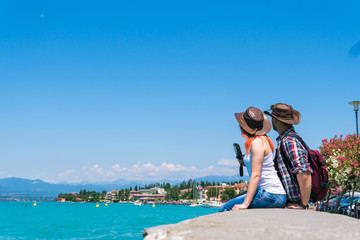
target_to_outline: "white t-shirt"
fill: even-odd
[[[258,186],[270,193],[277,194],[286,194],[281,182],[274,167],[274,163],[273,159],[274,159],[273,153],[271,153],[264,157],[264,158],[261,171],[260,180]],[[249,154],[244,157],[244,162],[246,167],[250,177],[251,175],[251,154]]]

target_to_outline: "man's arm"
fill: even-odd
[[[308,162],[308,155],[306,150],[298,140],[294,137],[289,137],[287,144],[283,144],[285,145],[286,152],[292,164],[293,168],[291,169],[292,173],[296,176],[303,205],[308,205],[310,197],[311,191],[311,171],[310,165]],[[296,204],[294,208],[302,208]]]
[[[308,205],[309,203],[310,196],[311,192],[311,172],[307,171],[309,172],[299,173],[296,175],[300,190],[301,197],[301,201],[304,206]],[[287,208],[292,209],[302,209],[304,208],[297,204],[289,204],[285,207]]]
[[[300,190],[302,204],[306,206],[309,202],[311,191],[312,180],[311,177],[311,172],[307,171],[308,172],[299,173],[296,175]]]

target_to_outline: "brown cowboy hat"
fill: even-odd
[[[270,110],[266,111],[264,111],[264,113],[275,118],[280,121],[287,124],[291,124],[294,125],[299,124],[301,119],[301,115],[299,111],[294,110],[292,106],[287,104],[282,103],[278,103],[274,105],[271,105]],[[272,110],[272,112],[271,113],[268,111]]]
[[[245,112],[237,113],[235,113],[235,116],[241,128],[251,135],[255,135],[257,136],[264,135],[269,132],[271,128],[271,124],[269,119],[266,115],[265,116],[261,110],[255,107],[249,107]]]

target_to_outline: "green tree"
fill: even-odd
[[[86,191],[85,189],[79,191],[79,194],[67,193],[61,193],[57,196],[64,198],[65,198],[66,201],[76,202],[81,201],[97,201],[100,199],[101,195],[100,193],[93,191]],[[106,190],[105,193],[106,195]],[[79,199],[81,200],[78,200]]]
[[[192,179],[189,179],[187,185],[186,189],[187,188],[192,188],[193,184],[193,183]]]
[[[103,190],[101,194],[102,197],[104,198],[106,196],[107,192],[106,190]]]
[[[236,191],[232,188],[227,188],[229,189],[224,190],[222,195],[221,200],[229,200],[233,199],[236,195]]]
[[[170,183],[166,183],[164,188],[167,192],[168,189],[171,189],[171,184]]]
[[[173,189],[168,189],[166,192],[165,199],[168,200],[173,200],[171,199],[172,193],[171,194],[172,190]]]
[[[190,199],[191,194],[189,193],[191,192],[183,192],[185,193],[181,195],[180,198],[183,199],[188,199],[186,200]]]
[[[115,197],[111,200],[115,203],[119,202],[120,196],[120,191],[119,191],[115,193]]]
[[[125,199],[125,191],[126,190],[122,189],[120,190],[119,191],[119,198],[117,198],[121,201],[124,201]]]
[[[206,194],[210,200],[211,197],[212,198],[216,197],[217,199],[218,193],[219,195],[217,188],[213,187],[214,188],[210,188],[207,192]]]
[[[186,188],[186,183],[183,179],[182,183],[181,183],[179,188],[182,189],[186,189],[187,187]]]
[[[167,193],[165,197],[166,200],[179,200],[180,196],[180,190],[178,186],[174,186],[174,187],[169,189],[168,191],[167,189]]]
[[[130,194],[130,190],[126,188],[124,194],[124,201],[129,201]]]
[[[179,186],[176,186],[172,188],[171,194],[171,198],[174,200],[179,200],[180,192],[180,191],[178,187]]]

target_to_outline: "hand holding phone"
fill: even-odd
[[[236,158],[237,158],[240,165],[239,169],[239,173],[242,178],[243,175],[243,166],[245,166],[243,159],[243,155],[240,147],[238,143],[233,143],[233,146],[236,154]]]

